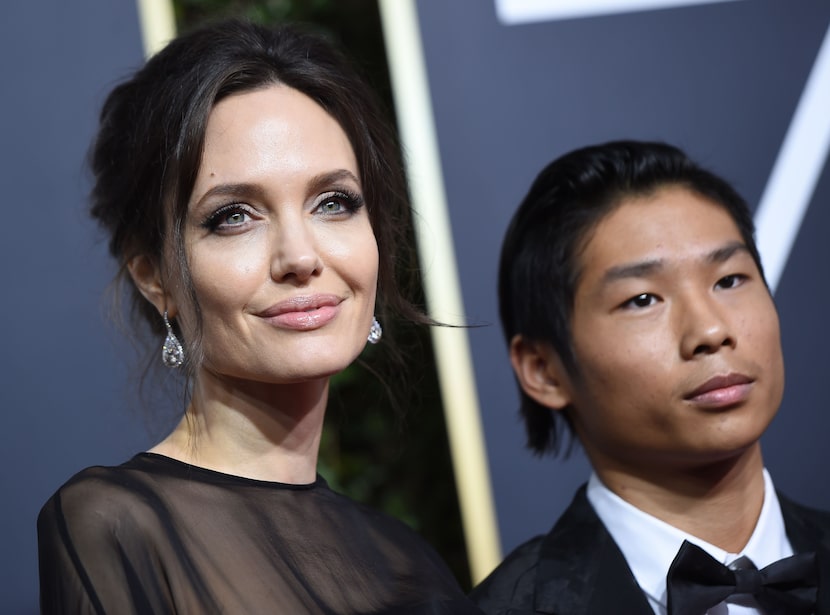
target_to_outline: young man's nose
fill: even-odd
[[[681,353],[685,359],[691,359],[697,356],[714,353],[725,347],[734,347],[737,342],[731,329],[724,306],[720,305],[711,295],[687,297],[682,301],[681,314]]]

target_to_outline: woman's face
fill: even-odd
[[[372,320],[378,273],[378,249],[362,195],[361,179],[351,144],[338,123],[316,103],[298,91],[285,86],[277,85],[228,97],[217,104],[209,117],[202,163],[196,179],[185,224],[184,241],[193,284],[203,319],[204,368],[218,376],[273,383],[297,382],[331,375],[347,367],[364,348]],[[185,337],[193,334],[194,312],[177,283],[171,293]]]

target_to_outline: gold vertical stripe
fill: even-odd
[[[148,58],[165,46],[167,42],[173,39],[176,33],[176,27],[172,0],[136,0],[140,27],[145,55]]]
[[[429,309],[432,316],[444,322],[463,322],[464,314],[437,142],[416,9],[414,0],[379,0],[379,4],[395,102],[413,203],[421,264]],[[501,560],[501,552],[467,331],[443,327],[432,327],[432,334],[464,529],[473,583],[482,580]]]

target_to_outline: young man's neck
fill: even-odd
[[[604,484],[619,497],[643,511],[679,529],[732,553],[741,552],[755,529],[764,501],[763,461],[759,442],[734,458],[701,466],[665,469],[658,466],[646,473],[629,471],[622,467],[601,467],[594,465],[595,471]]]

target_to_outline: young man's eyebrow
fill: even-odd
[[[737,253],[741,252],[749,254],[749,250],[744,242],[735,240],[722,247],[712,251],[707,257],[706,260],[712,263],[721,263],[725,262],[731,258]]]
[[[665,263],[663,259],[650,260],[626,264],[612,267],[607,270],[603,276],[602,283],[607,284],[623,279],[645,277],[663,268]]]
[[[607,284],[624,279],[647,277],[665,267],[665,259],[649,260],[625,264],[609,268],[603,276],[602,283]],[[742,242],[736,240],[714,250],[704,256],[701,260],[708,263],[724,263],[738,253],[749,253],[747,246]]]

